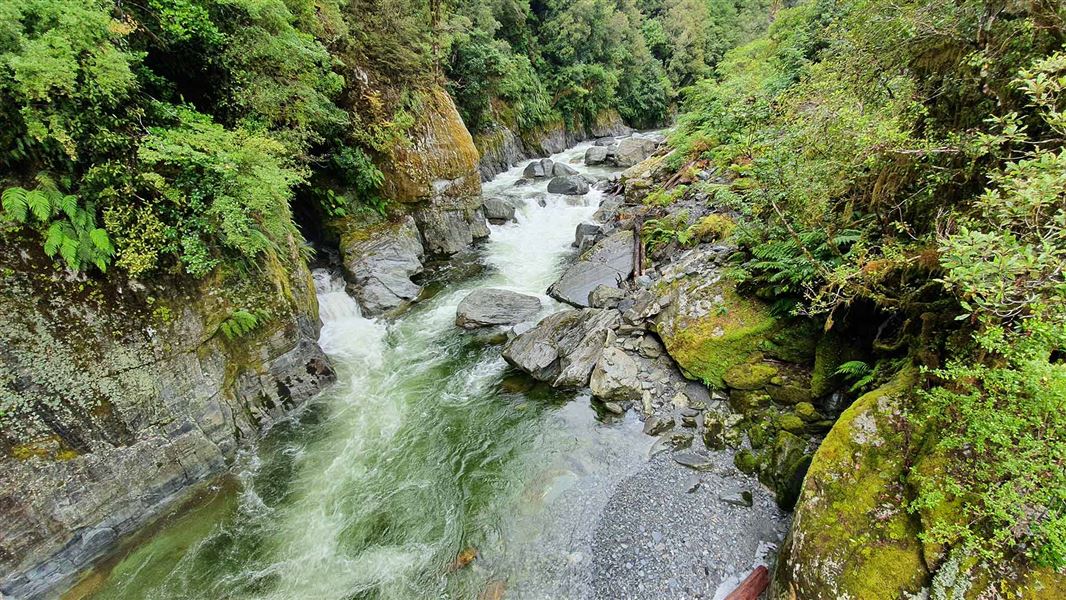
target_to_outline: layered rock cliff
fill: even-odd
[[[312,279],[293,247],[292,266],[266,265],[261,273],[241,275],[242,285],[253,285],[271,299],[269,313],[261,312],[252,328],[241,336],[227,326],[242,307],[228,298],[222,281],[167,280],[138,282],[115,277],[92,280],[70,275],[47,258],[10,238],[1,247],[3,283],[0,295],[0,527],[0,595],[35,599],[61,584],[126,535],[177,499],[187,487],[224,469],[242,443],[256,438],[273,424],[289,416],[334,378],[332,367],[316,343],[320,326]]]

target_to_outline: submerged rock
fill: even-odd
[[[457,309],[456,324],[466,329],[502,325],[512,325],[528,320],[540,311],[542,304],[539,298],[503,289],[487,288],[473,291],[460,302]]]
[[[424,252],[414,220],[409,216],[399,222],[377,228],[369,232],[359,232],[351,236],[342,236],[341,244],[343,264],[350,294],[357,300],[365,316],[375,316],[393,310],[418,297],[422,288],[410,279],[423,270],[422,259]]]
[[[629,278],[633,271],[633,231],[620,231],[598,243],[565,271],[561,278],[549,288],[548,294],[557,299],[581,307],[589,307],[589,294],[599,285],[618,287],[619,283]]]
[[[582,195],[587,194],[590,190],[590,183],[585,178],[578,175],[568,175],[564,176],[555,176],[549,183],[547,189],[548,193],[567,195]]]
[[[617,328],[621,321],[619,312],[611,310],[586,309],[582,310],[566,310],[548,316],[534,327],[509,341],[503,350],[503,358],[510,364],[539,380],[548,382],[555,387],[574,388],[588,385],[592,371],[601,354],[611,330]]]

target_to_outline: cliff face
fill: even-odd
[[[267,264],[260,274],[244,276],[274,299],[267,319],[240,338],[229,339],[220,328],[236,309],[218,281],[138,283],[110,276],[106,281],[82,281],[56,268],[48,258],[23,251],[11,241],[0,248],[3,283],[0,293],[0,582],[0,593],[19,598],[37,598],[64,582],[113,544],[174,501],[187,486],[223,470],[243,441],[250,440],[295,410],[333,379],[333,369],[315,341],[320,327],[311,277],[300,259],[290,268]]]

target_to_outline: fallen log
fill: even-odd
[[[756,600],[760,595],[769,585],[769,575],[767,567],[763,566],[759,566],[735,589],[727,596],[725,600]]]

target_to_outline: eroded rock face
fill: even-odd
[[[634,267],[633,258],[633,231],[620,231],[599,242],[566,270],[560,279],[548,289],[548,294],[557,299],[579,307],[589,307],[589,295],[597,286],[604,285],[616,287],[631,276]]]
[[[503,289],[488,288],[473,291],[462,300],[457,308],[456,324],[466,329],[521,323],[534,317],[543,307],[539,298]]]
[[[409,216],[396,223],[389,224],[341,236],[341,247],[348,291],[358,301],[365,317],[376,316],[393,310],[417,298],[422,288],[410,279],[422,271],[423,246],[413,218]]]
[[[618,327],[621,321],[619,313],[613,310],[586,309],[582,310],[565,310],[548,316],[534,327],[509,341],[503,349],[503,357],[510,364],[539,380],[548,382],[555,387],[574,388],[588,385],[591,373],[607,341],[609,332]]]
[[[225,469],[239,446],[305,403],[334,377],[331,363],[316,344],[319,324],[310,273],[302,266],[256,274],[256,285],[288,291],[275,297],[270,317],[239,339],[228,339],[219,325],[238,308],[221,289],[172,281],[161,287],[116,281],[92,284],[97,294],[79,295],[80,283],[56,276],[50,259],[40,256],[19,259],[19,251],[0,245],[6,270],[0,302],[0,380],[9,382],[0,393],[9,412],[0,417],[0,596],[16,598],[36,598],[49,595],[116,542],[170,506],[186,488]]]

